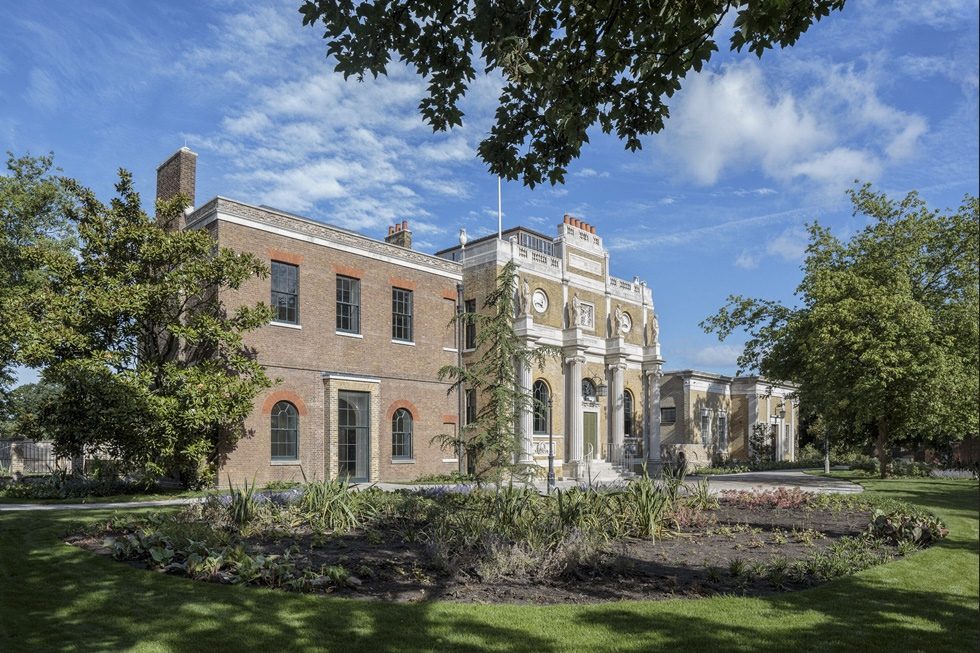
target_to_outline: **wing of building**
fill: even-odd
[[[437,375],[440,368],[476,357],[473,331],[456,332],[450,322],[456,310],[479,311],[502,266],[513,260],[519,268],[516,332],[529,346],[554,345],[563,353],[541,369],[520,369],[522,388],[536,399],[535,408],[518,417],[523,462],[546,466],[552,441],[557,475],[567,478],[608,478],[636,470],[642,462],[659,467],[662,453],[684,451],[689,461],[746,451],[752,424],[769,419],[772,397],[789,399],[793,388],[779,385],[776,393],[764,379],[723,377],[692,371],[664,374],[652,293],[646,281],[614,278],[609,273],[609,256],[595,227],[565,215],[552,236],[519,227],[430,255],[413,250],[408,222],[392,225],[381,240],[274,209],[216,197],[187,212],[179,228],[207,229],[222,247],[253,254],[271,267],[269,279],[255,279],[222,298],[228,308],[263,301],[272,304],[276,315],[271,324],[248,336],[247,344],[279,385],[262,395],[244,426],[248,435],[222,454],[220,479],[235,482],[254,478],[256,482],[344,477],[359,481],[405,481],[466,468],[453,447],[441,448],[435,437],[454,434],[479,409],[480,397],[471,391],[457,397]],[[184,147],[158,167],[158,199],[184,193],[193,207],[197,155]],[[791,457],[795,454],[795,437],[779,453]],[[795,413],[779,425],[796,427]]]

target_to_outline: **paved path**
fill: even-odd
[[[761,488],[768,489],[779,487],[802,489],[807,492],[826,493],[859,493],[863,491],[863,486],[840,479],[808,474],[798,469],[788,469],[699,477],[688,477],[688,481],[707,477],[711,489],[716,493],[725,490],[748,490]]]
[[[706,478],[713,493],[717,494],[725,490],[773,489],[778,487],[798,488],[808,492],[833,493],[858,493],[863,491],[862,486],[843,480],[807,474],[800,470],[777,470],[702,477],[689,475],[684,481],[689,484],[695,483],[702,478]],[[178,505],[201,501],[199,498],[135,502],[91,503],[67,504],[0,504],[0,511],[78,510],[132,508]],[[431,486],[385,483],[377,483],[376,486],[387,491],[406,489],[414,489]],[[573,481],[559,481],[556,485],[561,488],[569,488],[580,484]],[[546,490],[543,482],[535,484],[542,491]],[[367,487],[371,484],[362,484],[361,487]]]

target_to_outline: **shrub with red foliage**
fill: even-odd
[[[799,488],[780,488],[765,490],[724,490],[721,494],[721,500],[729,504],[740,508],[751,509],[776,508],[786,508],[793,509],[807,506],[810,502],[810,495]]]

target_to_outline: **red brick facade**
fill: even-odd
[[[367,481],[407,481],[428,474],[456,471],[455,453],[431,443],[438,435],[455,433],[456,397],[447,394],[449,384],[438,379],[439,368],[456,363],[455,339],[449,323],[455,313],[455,286],[462,274],[458,264],[277,211],[216,198],[187,216],[187,228],[208,228],[221,246],[255,255],[269,264],[276,261],[298,266],[298,319],[296,324],[273,323],[249,335],[245,341],[278,384],[256,399],[256,409],[245,423],[245,436],[221,455],[220,483],[286,481],[341,476],[346,460],[366,456]],[[298,416],[295,459],[271,459],[272,408],[282,400],[294,405]],[[359,286],[359,324],[354,333],[338,330],[337,277],[353,278]],[[181,190],[194,173],[180,167],[194,164],[194,159],[181,151],[161,167],[159,186],[162,198]],[[222,298],[228,310],[271,300],[272,278],[254,279]],[[411,291],[412,341],[393,339],[393,288]],[[411,458],[392,456],[392,417],[398,408],[407,408],[412,417]],[[349,411],[351,394],[366,407],[365,415]],[[349,433],[356,433],[362,447],[344,447]],[[355,413],[359,421],[357,430],[349,423]]]

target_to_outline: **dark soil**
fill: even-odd
[[[812,574],[799,582],[789,576],[770,573],[773,562],[785,561],[787,566],[822,552],[843,537],[862,534],[869,521],[869,513],[776,508],[746,509],[723,504],[720,508],[690,516],[678,531],[657,540],[625,540],[611,543],[599,560],[543,580],[528,574],[482,578],[476,568],[442,569],[423,541],[407,541],[405,533],[385,529],[341,534],[316,535],[301,531],[283,532],[268,536],[247,538],[249,554],[284,554],[292,548],[292,559],[298,569],[342,566],[357,578],[351,586],[329,587],[324,591],[336,596],[401,602],[434,600],[471,603],[553,604],[705,597],[720,594],[760,596],[802,589],[819,583]],[[69,542],[108,557],[103,538],[75,536]],[[897,555],[893,547],[882,553]]]

